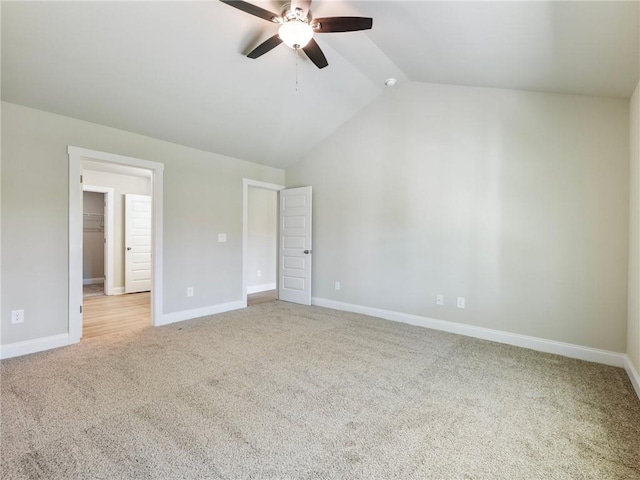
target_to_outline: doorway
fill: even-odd
[[[151,325],[150,308],[151,273],[151,203],[151,170],[109,164],[89,159],[82,159],[83,195],[83,317],[82,339],[140,329]],[[110,292],[100,288],[105,284],[107,265],[111,267],[109,273],[113,286]],[[113,197],[112,208],[108,208],[102,191],[109,191]],[[107,236],[114,247],[112,255],[107,255]],[[106,235],[106,224],[112,226]]]
[[[278,196],[277,191],[249,186],[248,191],[247,253],[246,275],[247,279],[247,305],[253,305],[278,300],[277,285],[277,272]]]
[[[105,268],[106,262],[106,221],[107,215],[105,193],[83,190],[83,196],[83,298],[94,296],[101,296],[106,294],[105,286],[106,274]]]
[[[287,189],[283,186],[243,178],[243,301],[246,307],[248,303],[249,279],[253,272],[248,270],[253,267],[249,260],[249,193],[251,189],[261,189],[277,192],[277,214],[276,227],[277,231],[276,252],[277,263],[276,270],[276,286],[277,293],[270,300],[276,299],[304,305],[311,305],[312,278],[312,186],[306,186]]]
[[[84,338],[151,325],[161,325],[162,283],[162,194],[163,165],[159,163],[73,147],[69,147],[69,236],[70,240],[69,271],[69,341],[74,344]],[[84,276],[84,241],[85,213],[94,213],[83,210],[84,190],[83,185],[92,188],[112,188],[113,213],[104,212],[104,219],[95,218],[91,233],[102,235],[101,228],[111,233],[102,238],[106,245],[104,266],[105,276],[103,295],[83,297],[83,283],[93,283]],[[147,233],[141,237],[139,230],[133,233],[134,244],[127,245],[125,238],[125,206],[127,194],[144,196],[150,200],[140,207],[132,223],[134,229],[141,229]],[[128,267],[125,260],[127,250],[135,255],[136,265],[132,270],[134,278],[138,280],[145,276],[146,289],[136,285],[138,293],[127,295],[124,277]],[[140,210],[147,211],[147,218],[140,218]],[[111,246],[112,252],[111,259],[106,259]],[[93,327],[93,331],[87,331],[85,327]],[[77,310],[72,305],[78,305]]]
[[[248,306],[274,301],[278,299],[277,281],[278,277],[278,193],[284,186],[251,180],[244,178],[243,185],[243,292],[244,300]]]
[[[113,258],[114,250],[113,243],[114,221],[114,188],[92,185],[82,184],[83,203],[82,234],[83,255],[82,262],[83,266],[82,271],[83,297],[98,295],[113,295]]]

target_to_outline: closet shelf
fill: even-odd
[[[83,213],[83,232],[104,232],[104,214],[88,213]]]

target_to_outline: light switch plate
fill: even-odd
[[[465,298],[463,297],[457,297],[457,307],[463,309],[465,308]]]
[[[436,294],[436,304],[440,306],[444,305],[444,298],[442,294],[438,294],[437,296]]]
[[[219,243],[223,243],[227,241],[227,237],[225,233],[222,233],[218,234],[218,241]]]

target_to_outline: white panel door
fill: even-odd
[[[286,301],[307,305],[311,305],[312,233],[312,190],[310,186],[297,188],[280,190],[280,201],[279,220],[280,224],[279,259],[279,299]]]
[[[125,199],[125,293],[131,293],[149,291],[151,287],[151,228],[152,218],[151,197],[146,195],[126,194]]]

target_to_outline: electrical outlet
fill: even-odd
[[[457,297],[457,307],[463,309],[465,308],[465,298],[463,297]]]
[[[340,290],[341,286],[339,281],[336,281],[335,284],[335,290]]]
[[[257,270],[257,277],[261,277],[262,275],[262,274],[261,270]]]
[[[15,310],[11,311],[11,322],[12,324],[16,324],[23,323],[24,321],[24,310],[20,309],[21,310]]]
[[[194,295],[194,291],[193,287],[188,287],[187,290],[187,297],[193,297]]]
[[[444,298],[442,294],[438,294],[437,296],[436,294],[436,304],[440,306],[444,305]]]

